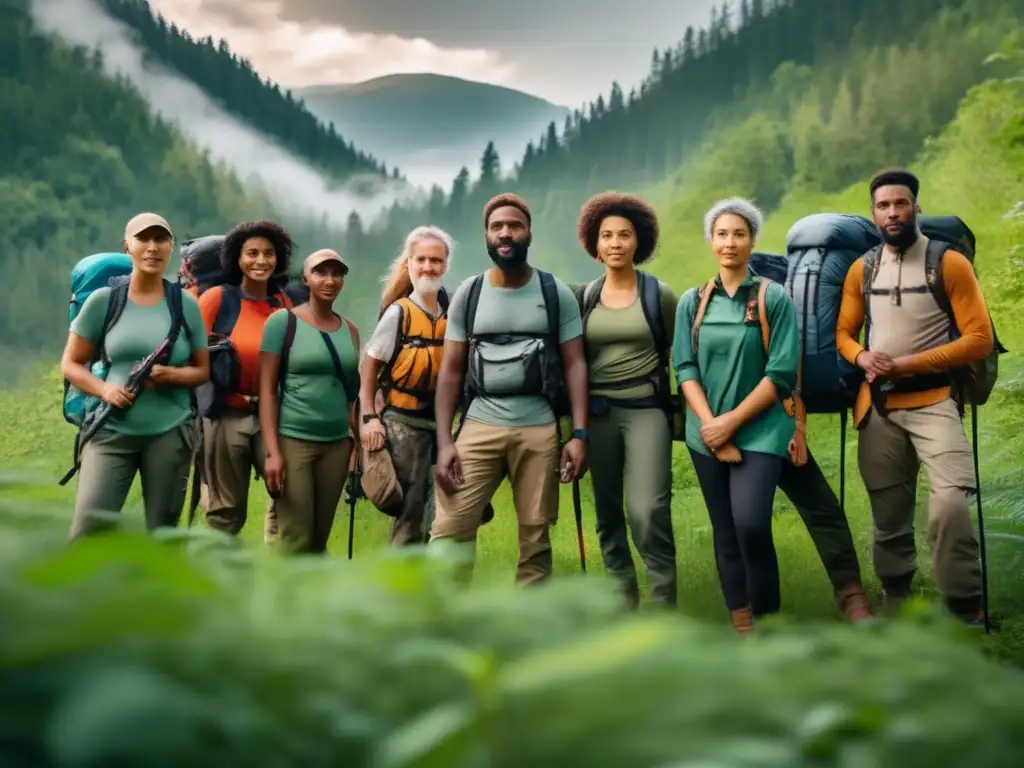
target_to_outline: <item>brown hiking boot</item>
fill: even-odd
[[[737,632],[742,635],[751,634],[754,630],[754,621],[751,609],[748,607],[731,611],[731,617],[732,623]]]
[[[862,587],[859,583],[853,583],[836,590],[836,600],[845,620],[854,624],[869,620],[873,617],[867,596]]]

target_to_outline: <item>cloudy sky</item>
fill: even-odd
[[[362,80],[396,72],[435,72],[514,87],[574,108],[608,90],[616,78],[627,92],[648,72],[652,49],[680,41],[688,24],[704,27],[717,0],[427,0],[150,0],[152,7],[196,36],[224,37],[235,52],[251,60],[258,71],[288,87]]]

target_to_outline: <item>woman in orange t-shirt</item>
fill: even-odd
[[[281,289],[288,277],[293,241],[285,229],[274,221],[253,221],[239,224],[225,236],[221,254],[224,282],[203,292],[198,303],[213,348],[224,347],[223,351],[212,351],[211,376],[213,396],[204,409],[204,464],[206,484],[206,519],[209,526],[235,536],[241,531],[246,521],[250,480],[254,469],[258,476],[262,476],[265,453],[258,415],[260,345],[265,321],[276,309],[292,307],[292,303]],[[266,529],[267,539],[275,533],[273,504],[270,505]]]

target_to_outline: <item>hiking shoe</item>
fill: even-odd
[[[836,599],[843,616],[844,620],[854,624],[871,620],[873,617],[867,596],[862,587],[859,583],[854,583],[836,590]]]
[[[752,612],[749,607],[731,611],[731,619],[734,629],[741,635],[746,635],[754,632],[754,621]]]

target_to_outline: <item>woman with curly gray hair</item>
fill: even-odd
[[[715,204],[704,217],[705,236],[718,263],[718,273],[707,285],[686,291],[677,308],[673,362],[686,404],[686,442],[712,523],[715,555],[725,602],[738,633],[752,632],[755,618],[779,611],[781,601],[777,558],[772,535],[772,511],[775,491],[796,425],[780,401],[788,397],[796,384],[799,349],[796,309],[782,285],[757,278],[747,266],[762,224],[762,215],[753,203],[734,197]]]
[[[672,321],[678,297],[671,287],[639,268],[653,257],[659,234],[657,218],[650,206],[632,195],[605,193],[590,199],[580,212],[577,235],[585,251],[605,268],[603,276],[576,291],[580,301],[590,389],[591,477],[597,521],[597,531],[607,572],[618,580],[630,606],[639,604],[638,582],[627,534],[627,520],[635,545],[647,568],[653,603],[674,607],[677,601],[676,551],[671,518],[672,478],[672,436],[669,413],[669,360],[672,341]]]

